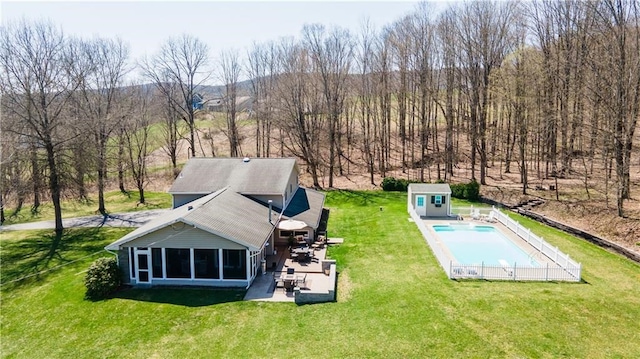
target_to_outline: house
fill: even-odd
[[[290,236],[302,236],[310,241],[314,239],[320,225],[325,196],[319,192],[299,186],[298,177],[299,172],[295,159],[287,158],[191,158],[169,190],[173,203],[173,209],[109,245],[105,249],[117,252],[118,263],[123,271],[126,283],[137,285],[143,284],[158,285],[196,285],[230,287],[249,287],[255,278],[263,269],[261,265],[268,255],[273,254],[277,244],[286,244]]]
[[[252,113],[253,109],[253,98],[250,96],[237,96],[235,102],[235,109],[237,113],[246,112]],[[206,101],[207,106],[206,107],[207,110],[213,112],[224,112],[226,107],[229,101],[224,97],[215,97],[217,98],[212,98]]]
[[[192,104],[193,110],[202,110],[204,106],[204,99],[202,95],[198,93],[195,93],[192,98]]]
[[[449,184],[435,184],[413,183],[408,185],[408,201],[407,205],[408,211],[414,210],[420,217],[447,217],[451,216],[451,190]]]

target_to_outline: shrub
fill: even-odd
[[[473,178],[470,182],[465,185],[464,192],[464,197],[469,200],[472,201],[478,201],[480,198],[480,184],[474,179]]]
[[[85,298],[94,300],[104,298],[115,291],[121,285],[121,274],[115,258],[99,258],[90,265],[85,280],[85,285],[87,289],[85,296]]]
[[[394,191],[395,189],[396,183],[396,179],[392,177],[385,177],[382,182],[381,185],[382,189],[385,191]]]
[[[460,199],[464,199],[464,192],[466,185],[467,184],[450,184],[450,186],[452,193],[452,197]]]
[[[401,178],[397,179],[393,177],[385,177],[382,182],[381,185],[384,191],[393,191],[406,192],[410,183],[417,183],[417,181],[411,181]]]
[[[469,183],[449,184],[452,192],[452,197],[462,199],[466,199],[470,201],[478,201],[480,198],[480,184],[473,178]]]

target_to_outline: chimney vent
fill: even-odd
[[[244,163],[248,163],[250,160],[250,158],[248,157],[244,157],[243,160]]]
[[[192,210],[193,208],[193,206],[189,205],[188,208],[188,210]]]
[[[268,200],[269,207],[269,211],[268,216],[269,223],[272,223],[272,202],[273,202],[272,200]]]

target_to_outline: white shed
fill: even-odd
[[[432,184],[417,183],[408,185],[408,211],[414,210],[419,216],[426,217],[446,217],[451,216],[451,190],[449,184]]]

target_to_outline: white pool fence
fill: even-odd
[[[535,267],[527,263],[509,263],[505,262],[500,265],[487,265],[483,263],[471,265],[458,263],[452,260],[444,251],[438,239],[427,227],[423,219],[413,210],[409,211],[411,218],[416,224],[449,278],[454,279],[462,278],[473,279],[535,281],[572,281],[577,282],[581,280],[581,264],[573,260],[568,256],[542,239],[495,207],[489,208],[470,208],[452,208],[452,214],[459,216],[489,221],[497,221],[501,223],[533,247],[535,251],[530,254],[530,259],[545,257],[555,264],[550,264],[546,261],[543,267]]]

